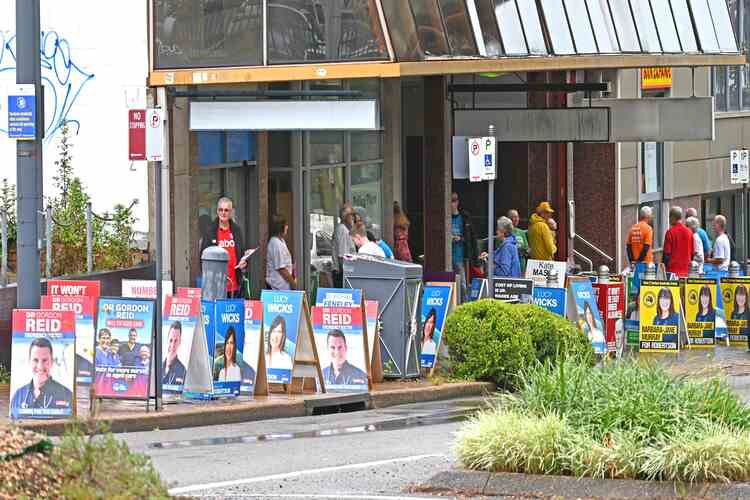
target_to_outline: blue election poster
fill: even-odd
[[[483,289],[485,282],[485,280],[481,278],[473,278],[471,282],[471,286],[469,292],[469,301],[476,301],[481,299],[483,294]]]
[[[242,349],[244,349],[244,300],[240,299],[216,300],[214,342],[213,351],[213,376],[214,396],[239,396],[242,377]]]
[[[643,262],[638,262],[635,266],[633,270],[633,274],[631,282],[631,287],[629,291],[630,295],[637,297],[639,296],[640,286],[640,282],[645,279],[645,275],[647,268],[647,264]]]
[[[312,319],[313,331],[319,357],[320,366],[327,391],[368,391],[367,358],[365,350],[362,307],[312,307]]]
[[[450,303],[451,286],[426,286],[423,292],[421,312],[421,322],[422,328],[420,358],[420,366],[423,368],[433,368],[435,365],[435,360],[440,344],[443,325]]]
[[[68,311],[38,310],[12,310],[12,329],[10,403],[9,416],[13,419],[43,419],[67,417],[74,415],[73,396],[75,389],[75,373],[74,369],[75,349],[75,313]]]
[[[261,301],[247,300],[244,304],[244,331],[245,337],[243,351],[243,360],[242,380],[240,388],[240,394],[252,395],[255,391],[256,375],[258,370],[263,308]]]
[[[569,288],[573,296],[576,310],[575,315],[578,325],[584,333],[586,333],[593,346],[595,354],[606,354],[606,345],[603,324],[597,304],[596,297],[590,280],[575,280],[570,282]]]
[[[362,291],[358,289],[319,288],[317,291],[316,302],[316,306],[335,307],[351,307],[361,305],[362,299]]]
[[[185,381],[190,362],[194,336],[198,325],[200,309],[200,302],[198,298],[186,298],[169,295],[165,297],[162,318],[162,391],[166,394],[182,394]]]
[[[565,317],[566,291],[564,288],[554,287],[541,287],[535,286],[533,290],[532,303],[558,315]]]
[[[292,368],[302,310],[303,292],[295,291],[262,290],[261,301],[263,305],[263,324],[267,379],[269,383],[282,383],[286,384],[291,382]]]
[[[215,343],[214,342],[214,336],[215,322],[214,318],[215,314],[215,301],[201,300],[201,308],[204,324],[204,328],[207,344],[207,351],[209,355],[209,364],[212,364],[213,352]]]

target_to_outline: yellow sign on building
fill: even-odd
[[[647,68],[641,68],[641,86],[642,90],[651,90],[668,89],[672,88],[672,82],[673,80],[671,67],[651,67]]]

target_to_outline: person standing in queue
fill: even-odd
[[[651,225],[653,217],[653,212],[651,206],[642,206],[639,212],[639,222],[633,225],[630,229],[628,234],[626,250],[630,264],[634,268],[637,263],[653,263],[653,230]]]
[[[409,244],[409,230],[410,222],[406,215],[402,210],[398,202],[394,200],[393,213],[394,243],[394,255],[396,260],[408,262],[413,262]]]
[[[529,247],[527,235],[527,231],[522,229],[519,227],[520,217],[518,211],[515,209],[510,209],[507,213],[507,218],[511,220],[513,227],[512,233],[515,238],[518,249],[519,260],[521,268],[521,273],[525,272],[526,266],[526,262],[529,256]]]
[[[466,299],[467,289],[467,275],[465,262],[474,263],[477,259],[478,255],[478,251],[471,221],[471,216],[467,211],[460,208],[460,202],[458,194],[453,192],[451,196],[451,221],[452,243],[452,267],[455,274],[460,280],[461,293],[462,301]]]
[[[549,220],[551,219],[554,212],[549,202],[543,201],[537,207],[535,213],[531,215],[528,233],[528,241],[530,249],[530,255],[532,259],[539,260],[552,261],[557,251],[555,237],[550,226]]]
[[[343,285],[343,255],[356,254],[356,250],[350,236],[350,231],[354,224],[355,216],[355,211],[350,203],[346,203],[342,206],[339,216],[341,221],[337,224],[333,235],[332,250],[333,282],[335,287],[340,289]]]
[[[703,249],[703,253],[705,257],[709,256],[711,249],[711,243],[707,233],[700,225],[701,221],[696,208],[691,207],[686,210],[685,214],[686,218],[694,217],[698,220],[699,224],[698,228],[696,232],[699,235]]]
[[[244,253],[244,241],[240,226],[233,221],[233,201],[227,197],[223,197],[218,200],[217,207],[217,218],[208,227],[206,233],[202,236],[201,252],[213,244],[226,250],[229,255],[227,270],[228,281],[227,286],[227,298],[241,297],[242,272],[247,266],[247,262],[239,259]]]
[[[266,279],[267,287],[274,290],[293,290],[297,288],[297,282],[293,275],[293,265],[292,258],[287,246],[285,238],[288,232],[288,225],[285,218],[280,216],[274,216],[271,226],[271,237],[268,242],[266,264]]]
[[[683,212],[681,207],[675,206],[669,210],[670,227],[665,236],[663,248],[663,261],[667,271],[675,274],[682,278],[687,277],[689,270],[690,264],[693,258],[693,232],[684,225],[683,220]]]

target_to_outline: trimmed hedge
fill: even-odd
[[[556,362],[558,356],[573,358],[584,364],[593,364],[595,360],[593,349],[585,334],[565,319],[534,305],[514,305],[490,299],[460,305],[446,320],[443,335],[450,354],[455,376],[462,378],[492,381],[499,387],[511,390],[518,384],[518,375],[537,362]]]

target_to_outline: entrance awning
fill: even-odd
[[[258,4],[255,10],[224,7],[220,18],[201,9],[181,14],[179,9],[168,10],[169,0],[163,0],[153,8],[150,20],[154,35],[149,82],[152,86],[212,84],[430,75],[493,72],[497,73],[671,66],[680,67],[746,64],[746,57],[739,52],[726,0],[361,0],[316,2],[312,0],[275,0]],[[231,29],[240,16],[249,27],[248,16],[255,19],[259,37],[236,38]],[[249,61],[253,66],[238,67],[236,53],[242,53],[243,44],[264,45],[264,50]],[[230,55],[215,48],[235,44]],[[292,31],[288,24],[293,20],[301,20]],[[203,27],[198,37],[194,25]],[[294,10],[283,6],[293,2]]]

